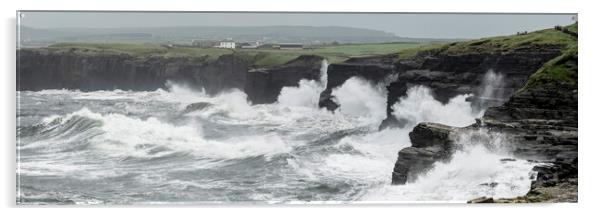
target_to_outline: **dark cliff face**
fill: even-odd
[[[547,63],[537,73],[532,76],[526,86],[513,95],[503,106],[488,108],[483,118],[484,123],[493,127],[506,131],[520,144],[515,146],[515,154],[529,158],[536,158],[550,162],[550,164],[536,166],[533,170],[538,172],[536,180],[532,182],[531,189],[527,195],[513,199],[507,199],[497,200],[501,202],[577,202],[578,174],[578,108],[577,63],[578,59],[576,48],[566,52],[562,55]]]
[[[412,146],[401,150],[398,154],[398,158],[392,173],[392,184],[396,185],[400,184],[404,184],[415,179],[419,173],[421,173],[431,168],[435,162],[449,160],[454,150],[453,139],[452,138],[458,129],[444,125],[435,123],[420,123],[409,134]]]
[[[333,100],[332,91],[333,89],[344,84],[346,80],[356,76],[375,83],[382,82],[395,73],[393,61],[396,59],[396,55],[385,55],[383,56],[377,56],[357,58],[352,58],[340,64],[331,64],[328,68],[328,80],[326,89],[320,94],[319,105],[320,109],[324,107],[331,111],[336,109],[340,106]]]
[[[242,88],[246,79],[246,69],[248,63],[231,55],[225,55],[210,63],[206,58],[192,58],[186,57],[172,58],[152,57],[140,59],[124,54],[85,54],[70,52],[56,52],[32,50],[18,50],[18,78],[17,82],[19,90],[35,90],[65,88],[86,91],[119,89],[126,90],[153,90],[164,87],[167,80],[183,82],[194,88],[203,88],[210,94],[214,94],[224,89],[233,88]]]
[[[489,70],[503,76],[503,85],[499,87],[496,100],[503,102],[509,98],[514,92],[525,84],[530,75],[539,69],[543,64],[561,53],[561,49],[556,46],[544,46],[539,49],[529,50],[521,50],[505,53],[484,53],[450,54],[443,52],[432,52],[419,54],[412,59],[400,61],[396,65],[398,79],[390,84],[387,88],[388,92],[387,99],[387,119],[382,123],[381,128],[392,126],[404,126],[403,120],[397,120],[392,114],[392,106],[398,102],[400,97],[406,96],[406,90],[412,86],[419,85],[427,86],[432,89],[433,97],[442,103],[446,103],[452,98],[461,94],[471,94],[478,96],[485,76]]]
[[[438,49],[421,52],[408,59],[398,59],[396,55],[388,55],[376,57],[358,58],[352,58],[343,63],[330,65],[328,72],[328,82],[327,87],[321,94],[319,105],[333,111],[339,106],[332,100],[331,94],[333,89],[341,85],[351,77],[358,76],[373,82],[382,82],[393,74],[398,78],[387,86],[388,93],[387,98],[387,116],[380,128],[391,126],[403,126],[403,120],[398,120],[391,116],[393,105],[398,102],[399,98],[405,95],[408,88],[415,85],[422,85],[431,88],[435,99],[446,103],[452,98],[460,94],[470,94],[477,95],[480,86],[484,77],[488,71],[493,71],[504,76],[504,81],[499,100],[504,101],[508,99],[513,92],[524,85],[528,78],[532,74],[546,62],[559,55],[562,50],[560,46],[540,46],[536,49],[519,49],[506,52],[476,53],[449,53],[442,49]]]
[[[533,170],[538,172],[536,180],[532,182],[531,189],[527,195],[516,198],[495,200],[495,202],[577,202],[578,154],[578,146],[577,129],[578,125],[577,68],[577,55],[575,51],[566,51],[561,55],[549,61],[534,74],[530,76],[526,85],[511,96],[508,101],[500,106],[488,108],[480,122],[464,128],[457,128],[431,123],[422,123],[415,127],[410,135],[412,146],[401,150],[392,175],[392,184],[404,184],[415,176],[429,169],[436,161],[444,161],[451,156],[456,145],[453,138],[456,134],[479,130],[484,130],[488,133],[495,132],[504,134],[510,142],[510,150],[516,157],[537,161],[548,162],[548,164],[535,166]]]
[[[320,72],[323,58],[316,56],[300,56],[300,57],[289,62],[284,65],[272,68],[263,68],[250,70],[247,74],[247,80],[244,89],[252,103],[272,103],[276,101],[282,88],[286,86],[298,86],[298,82],[303,79],[310,80],[319,80],[321,71]]]
[[[203,88],[210,95],[216,94],[221,91],[236,88],[247,92],[252,103],[269,103],[274,101],[283,86],[294,86],[302,79],[319,79],[321,58],[316,56],[302,56],[282,66],[265,69],[257,69],[266,76],[259,76],[254,72],[248,72],[251,64],[248,59],[231,54],[221,56],[214,60],[210,60],[205,57],[153,57],[137,58],[126,54],[106,53],[87,53],[64,51],[54,51],[31,49],[17,50],[17,89],[35,91],[45,89],[78,89],[83,91],[106,90],[120,89],[125,90],[154,90],[165,87],[166,81],[170,80],[179,83],[184,83],[193,88],[199,89]]]

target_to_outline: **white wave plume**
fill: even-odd
[[[363,117],[368,119],[373,122],[379,122],[386,117],[386,95],[383,87],[374,85],[368,81],[358,77],[352,77],[346,81],[343,85],[333,90],[332,94],[335,100],[340,106],[337,112],[347,115]]]
[[[434,98],[430,89],[423,86],[415,86],[407,89],[407,96],[401,98],[397,103],[393,105],[393,115],[399,119],[404,119],[408,121],[410,126],[422,122],[434,122],[454,126],[466,126],[475,122],[475,118],[481,117],[482,113],[473,114],[470,102],[465,99],[471,95],[460,95],[453,98],[446,104],[443,104]]]

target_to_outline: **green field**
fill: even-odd
[[[127,54],[138,58],[159,57],[171,58],[172,57],[200,57],[207,56],[211,58],[216,58],[219,56],[226,54],[231,54],[232,50],[213,48],[206,48],[202,49],[190,47],[169,47],[156,44],[138,44],[116,43],[58,43],[60,44],[55,44],[43,49],[54,51],[63,51],[76,52],[79,54],[104,54],[102,53],[111,54]]]
[[[352,57],[357,57],[397,53],[409,49],[414,49],[425,45],[417,43],[390,43],[368,44],[352,44],[309,46],[302,50],[259,49],[240,49],[232,50],[228,49],[212,48],[181,47],[183,46],[170,47],[157,44],[135,44],[113,43],[58,43],[42,49],[53,51],[75,52],[82,55],[91,54],[126,54],[142,59],[152,57],[163,57],[167,58],[180,57],[208,57],[208,59],[215,59],[224,54],[230,54],[241,55],[251,59],[255,66],[270,66],[281,65],[302,55],[316,55],[324,57],[332,63],[342,62]]]
[[[81,55],[112,54],[127,54],[139,59],[145,59],[150,57],[177,58],[187,57],[194,58],[202,58],[209,61],[226,54],[234,54],[249,60],[253,66],[264,67],[282,65],[302,55],[317,55],[325,58],[331,63],[338,63],[353,57],[359,57],[389,54],[398,54],[400,59],[409,58],[423,51],[433,51],[451,55],[472,53],[495,52],[510,52],[521,49],[531,49],[540,45],[555,45],[567,49],[577,45],[576,39],[567,34],[552,28],[543,30],[531,32],[527,34],[492,37],[480,39],[450,43],[387,43],[357,44],[321,45],[306,46],[306,49],[298,50],[263,49],[240,49],[200,48],[184,46],[168,46],[157,44],[144,43],[140,44],[126,43],[61,43],[38,49],[56,52],[74,52]],[[577,24],[567,26],[568,30],[577,32]]]
[[[538,46],[557,46],[561,48],[568,49],[573,46],[576,46],[577,40],[568,34],[562,32],[552,28],[531,32],[527,34],[493,37],[463,42],[452,43],[443,48],[446,50],[444,52],[449,54],[464,53],[462,54],[480,52],[478,53],[489,52],[508,52],[523,49],[532,49]],[[569,29],[577,32],[577,24],[573,24],[566,27]]]

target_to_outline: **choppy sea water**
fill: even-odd
[[[283,89],[277,103],[261,105],[250,105],[242,91],[231,90],[212,97],[176,84],[170,84],[168,89],[144,92],[114,90],[110,91],[82,92],[71,90],[45,90],[36,92],[24,91],[18,92],[17,165],[17,203],[22,204],[81,204],[220,203],[243,202],[276,203],[371,202],[416,202],[429,201],[462,202],[479,196],[510,197],[524,195],[530,188],[531,169],[535,164],[522,160],[500,160],[512,156],[502,151],[493,151],[477,143],[456,154],[450,162],[438,164],[414,182],[400,186],[390,186],[392,172],[399,150],[410,145],[408,133],[417,122],[430,121],[459,126],[469,125],[483,113],[471,109],[470,103],[464,101],[468,95],[460,95],[447,104],[442,104],[433,99],[426,87],[411,88],[395,107],[395,115],[412,121],[406,128],[378,131],[378,126],[385,115],[386,97],[382,87],[354,77],[332,93],[342,107],[334,113],[317,108],[318,96],[324,85],[319,81],[301,80],[299,87],[288,87]],[[186,111],[186,105],[204,101],[211,105],[200,109]],[[503,139],[489,141],[498,145],[504,145]]]

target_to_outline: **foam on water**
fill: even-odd
[[[463,132],[453,141],[460,147],[458,151],[454,153],[451,160],[447,162],[436,162],[433,167],[425,173],[419,174],[417,179],[404,185],[395,186],[388,185],[369,191],[361,200],[380,201],[404,201],[408,202],[419,201],[439,201],[464,203],[471,199],[484,196],[498,198],[510,198],[523,195],[528,192],[535,173],[531,171],[536,163],[518,159],[508,159],[513,157],[509,150],[511,146],[509,141],[504,134],[482,130]]]
[[[508,142],[503,135],[479,131],[462,135],[456,142],[464,147],[447,162],[436,163],[434,168],[407,185],[391,186],[391,175],[398,151],[411,145],[408,134],[417,123],[427,121],[459,126],[471,125],[483,113],[474,111],[466,100],[469,95],[460,95],[443,104],[435,100],[428,88],[420,86],[410,88],[407,93],[393,108],[395,117],[411,122],[404,128],[390,128],[378,132],[378,125],[386,116],[386,91],[383,84],[374,84],[357,77],[349,79],[332,93],[340,108],[333,113],[317,107],[320,92],[325,88],[327,63],[323,62],[321,80],[300,80],[298,87],[283,87],[276,104],[250,105],[245,93],[239,90],[229,90],[213,96],[173,83],[167,83],[168,88],[145,92],[113,91],[85,92],[65,90],[47,90],[27,94],[33,96],[63,96],[65,100],[90,101],[90,108],[83,108],[67,114],[54,114],[38,119],[45,131],[39,137],[27,138],[20,150],[42,152],[35,155],[26,155],[21,165],[21,173],[31,176],[64,175],[80,179],[114,177],[135,173],[134,180],[142,186],[167,188],[165,194],[185,193],[193,188],[203,189],[186,195],[198,200],[245,200],[241,197],[229,197],[243,192],[248,193],[247,199],[270,201],[293,201],[299,199],[295,194],[318,193],[309,197],[320,200],[413,201],[464,201],[479,196],[510,197],[525,194],[529,187],[530,171],[534,164],[521,160],[500,160],[511,157],[506,148]],[[219,138],[209,138],[205,125],[244,133],[233,133]],[[334,187],[349,185],[347,189],[310,191],[305,186],[318,182]],[[210,105],[200,110],[179,115],[188,104],[207,101]],[[106,108],[116,106],[123,102],[126,110],[135,109],[146,115],[132,115]],[[168,161],[151,164],[156,159],[168,158],[174,154],[176,158],[189,157],[193,159],[180,163]],[[191,172],[199,176],[178,178],[171,172]],[[145,162],[145,165],[131,166],[123,162],[132,159]],[[193,197],[214,189],[219,191],[211,197]],[[251,191],[246,185],[257,181],[262,183]],[[166,105],[165,111],[157,112],[155,105]],[[97,101],[121,101],[107,106]],[[145,166],[143,170],[136,170],[136,166]],[[75,150],[68,149],[78,145],[82,145]],[[154,200],[139,200],[146,203]]]
[[[62,117],[57,117],[61,124],[67,122],[76,117],[83,117],[100,122],[101,134],[90,139],[92,147],[101,150],[107,154],[118,157],[159,157],[176,152],[184,152],[208,158],[223,159],[230,159],[264,155],[269,156],[290,151],[291,147],[275,134],[239,137],[223,140],[211,140],[205,139],[199,122],[191,121],[176,125],[164,122],[154,117],[143,119],[134,118],[119,114],[104,114],[96,113],[86,108]],[[57,119],[46,119],[45,122],[51,122]],[[56,142],[65,142],[65,140],[59,140]]]
[[[525,195],[529,190],[533,174],[531,170],[535,164],[524,160],[508,161],[501,161],[509,155],[494,153],[482,146],[473,146],[462,151],[455,153],[450,161],[445,163],[441,162],[437,162],[432,169],[425,174],[421,175],[413,182],[397,186],[388,185],[372,191],[365,196],[362,200],[381,201],[438,201],[459,202],[464,203],[468,200],[478,197],[485,196],[497,198],[508,198]]]

